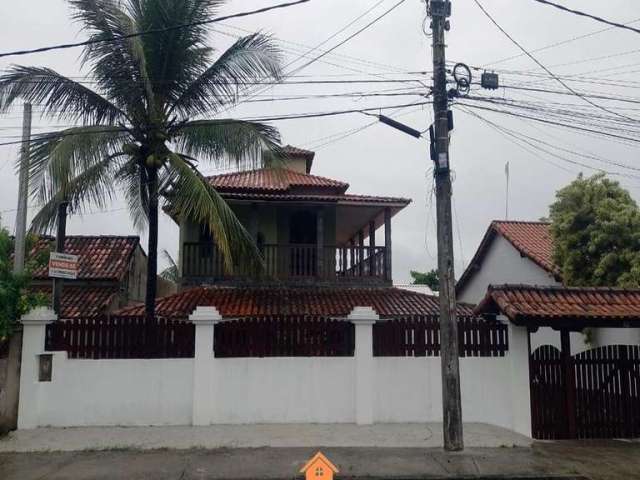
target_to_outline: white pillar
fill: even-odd
[[[210,425],[213,421],[214,417],[215,387],[215,359],[213,347],[214,331],[214,325],[222,319],[216,307],[204,307],[198,306],[188,319],[195,324],[195,345],[193,379],[192,422],[194,426]]]
[[[379,318],[378,314],[370,307],[355,307],[348,318],[355,326],[355,409],[356,423],[359,425],[368,425],[373,423],[374,417],[374,388],[375,376],[374,367],[372,326]]]
[[[39,370],[39,355],[44,353],[45,343],[46,325],[57,320],[57,317],[53,310],[45,307],[38,307],[23,316],[20,321],[23,325],[23,335],[20,380],[20,385],[18,415],[18,429],[24,429],[37,428],[39,420],[39,397],[40,393]]]
[[[530,385],[529,356],[528,332],[527,327],[517,326],[509,322],[508,326],[509,344],[508,356],[510,364],[510,379],[512,414],[512,430],[529,437],[532,437],[531,424]],[[507,321],[505,317],[499,317],[500,320]]]

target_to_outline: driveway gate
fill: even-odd
[[[631,438],[640,437],[640,346],[622,345],[605,346],[582,352],[568,358],[568,365],[564,364],[560,351],[552,346],[547,345],[539,347],[530,357],[532,431],[533,437],[539,439],[584,438]],[[566,383],[566,378],[574,380]],[[570,369],[568,376],[565,369]]]

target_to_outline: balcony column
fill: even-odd
[[[385,235],[385,241],[384,264],[385,280],[392,283],[392,250],[391,227],[391,209],[387,206],[384,213]]]
[[[375,234],[375,221],[370,221],[369,226],[369,276],[375,276],[375,271],[376,267],[375,263],[376,259],[375,250],[376,243]]]
[[[316,253],[317,260],[316,273],[318,277],[322,278],[324,275],[324,259],[323,261],[324,253],[324,208],[319,208],[317,212],[316,221],[317,219],[316,235],[317,233],[317,255]]]
[[[359,276],[363,276],[364,272],[364,231],[360,230],[358,233],[358,272]]]

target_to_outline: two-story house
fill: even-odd
[[[315,152],[287,146],[285,164],[277,168],[263,168],[209,177],[210,183],[228,203],[247,230],[253,237],[264,259],[264,268],[258,273],[247,271],[240,260],[229,272],[207,229],[187,219],[174,219],[180,225],[179,266],[179,294],[157,299],[157,315],[170,318],[185,318],[198,306],[216,306],[223,316],[232,317],[288,313],[345,316],[356,306],[372,304],[381,316],[438,314],[438,301],[436,297],[392,287],[392,218],[410,203],[409,199],[348,193],[348,183],[311,174]],[[135,315],[143,311],[140,307],[123,310],[123,314]]]

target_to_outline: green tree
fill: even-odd
[[[426,273],[415,271],[410,271],[410,274],[413,280],[411,284],[418,285],[427,285],[432,291],[437,292],[439,289],[439,279],[438,270],[433,269]]]
[[[27,263],[23,274],[13,274],[13,256],[14,242],[5,228],[0,228],[0,347],[5,343],[15,327],[17,320],[35,306],[47,304],[46,297],[32,292],[28,289],[31,279],[31,271],[38,264],[32,259]]]
[[[208,225],[229,269],[233,268],[234,258],[247,258],[259,261],[259,254],[251,238],[228,206],[198,170],[199,160],[218,166],[249,164],[256,161],[264,151],[278,151],[278,131],[265,124],[222,118],[210,119],[215,115],[221,115],[238,100],[239,87],[253,81],[278,80],[281,75],[281,56],[270,37],[257,33],[241,38],[214,59],[214,50],[207,45],[209,26],[202,23],[212,19],[224,0],[69,0],[74,16],[93,43],[83,48],[82,65],[88,69],[85,81],[66,77],[48,68],[16,66],[0,77],[0,111],[6,111],[19,99],[40,105],[45,117],[83,125],[36,136],[32,142],[30,176],[33,197],[42,207],[31,226],[38,231],[49,231],[55,226],[57,206],[66,201],[72,213],[80,213],[88,206],[102,208],[118,194],[124,195],[136,226],[148,226],[148,270],[145,309],[148,316],[155,310],[159,202],[163,203],[174,215]],[[161,30],[178,25],[185,27],[121,39],[132,32]]]
[[[554,242],[554,260],[561,270],[564,283],[571,286],[607,286],[640,287],[640,209],[629,193],[616,182],[608,179],[601,173],[588,178],[581,175],[573,182],[557,192],[556,201],[550,207],[551,230]]]

